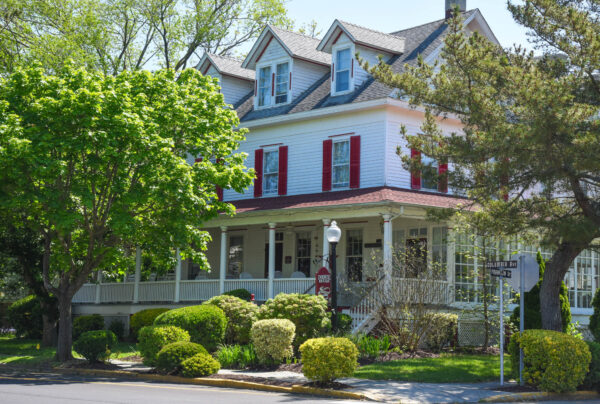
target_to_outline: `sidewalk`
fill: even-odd
[[[442,403],[475,402],[505,393],[497,389],[500,383],[478,383],[474,384],[464,383],[448,383],[444,384],[379,381],[351,378],[337,380],[341,383],[352,386],[351,392],[360,393],[376,401],[386,402],[417,403]],[[301,384],[309,382],[302,374],[293,372],[262,372],[231,370],[224,369],[219,371],[220,375],[230,375],[235,374],[276,379]]]

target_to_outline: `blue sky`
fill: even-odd
[[[339,0],[289,0],[287,4],[289,16],[297,22],[297,27],[314,19],[322,33],[318,36],[323,36],[333,21],[337,18],[383,32],[391,32],[444,18],[444,0]],[[505,0],[467,0],[467,9],[479,8],[491,28],[502,45],[508,47],[516,43],[531,49],[532,47],[527,41],[526,30],[514,22],[511,15],[507,9]]]

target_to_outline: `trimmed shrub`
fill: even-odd
[[[255,320],[256,322],[256,315],[258,311],[258,307],[254,304],[243,300],[237,297],[228,295],[220,295],[210,299],[204,304],[211,304],[223,310],[227,318],[227,325],[225,337],[225,342],[231,344],[248,344],[250,339],[250,330]]]
[[[426,346],[432,350],[432,351],[439,352],[445,347],[451,345],[457,332],[458,321],[458,317],[456,314],[444,313],[436,313],[431,315],[430,322],[431,326],[425,339]]]
[[[176,326],[147,326],[140,329],[138,335],[139,341],[137,346],[143,359],[144,364],[151,366],[155,365],[158,352],[165,346],[172,343],[183,341],[187,342],[190,341],[190,336],[188,332]]]
[[[323,296],[319,296],[302,294],[279,294],[273,299],[269,299],[265,304],[260,307],[258,314],[258,319],[287,319],[293,322],[296,328],[296,337],[293,344],[296,348],[308,339],[321,335],[323,331],[330,328],[330,316],[327,310],[327,302]]]
[[[227,295],[234,296],[246,301],[250,302],[252,297],[250,292],[243,288],[239,288],[241,289],[236,289],[226,292],[223,293],[223,295]]]
[[[595,293],[592,301],[593,313],[590,317],[589,322],[589,329],[593,336],[595,341],[600,343],[600,287]]]
[[[324,383],[330,383],[336,379],[344,377],[352,377],[357,366],[358,351],[355,345],[347,338],[326,337],[308,340],[300,346],[300,350],[302,357],[302,369],[303,373],[308,379]]]
[[[33,295],[30,295],[16,301],[9,306],[7,312],[7,318],[9,323],[16,331],[16,336],[37,339],[41,338],[43,329],[42,314],[39,298]]]
[[[227,325],[227,319],[223,310],[213,305],[206,305],[191,306],[170,310],[155,318],[154,325],[174,325],[188,331],[191,341],[200,344],[210,352],[215,351],[218,345],[223,342]]]
[[[174,374],[180,371],[182,362],[195,355],[201,353],[208,355],[208,353],[202,345],[196,343],[185,341],[178,341],[165,346],[157,353],[156,366],[157,370],[163,373]]]
[[[72,328],[73,340],[77,340],[83,333],[90,331],[103,330],[105,326],[104,318],[98,314],[88,315],[80,316],[74,319]]]
[[[594,342],[587,342],[587,344],[591,354],[591,361],[590,365],[589,370],[582,384],[583,389],[591,390],[600,391],[600,343]]]
[[[540,290],[545,270],[545,262],[538,250],[537,257],[537,261],[539,265],[540,280],[530,291],[525,293],[524,298],[524,305],[525,329],[542,329],[540,305]],[[559,296],[561,309],[562,329],[566,333],[568,325],[571,323],[571,317],[570,306],[568,298],[568,290],[564,282],[562,281]],[[513,325],[514,329],[519,330],[520,318],[520,309],[517,304],[509,320]]]
[[[117,337],[111,330],[95,330],[84,332],[73,344],[73,349],[91,363],[97,362],[101,362],[109,358],[111,349],[117,342]]]
[[[117,336],[118,340],[122,341],[124,338],[125,328],[124,323],[120,320],[115,319],[111,321],[108,327],[109,330],[111,331]]]
[[[254,323],[251,329],[251,339],[259,361],[263,363],[281,363],[284,359],[292,357],[293,353],[292,343],[294,339],[295,329],[295,325],[290,320],[284,319],[268,319],[266,320],[260,320]]]
[[[352,329],[352,318],[348,314],[342,313],[337,313],[337,329],[336,333],[340,335],[345,335],[351,333]]]
[[[248,367],[253,367],[258,365],[258,359],[255,351],[253,345],[226,345],[224,346],[220,346],[216,353],[216,357],[223,368],[236,369],[244,369]]]
[[[587,373],[591,358],[590,350],[585,342],[564,333],[546,330],[526,330],[522,333],[513,334],[509,347],[511,358],[513,377],[518,378],[519,360],[519,348],[523,348],[524,356],[524,369],[523,376],[526,383],[534,386],[543,391],[554,392],[565,392],[574,391],[583,381]]]
[[[199,353],[185,360],[181,364],[181,372],[184,377],[201,377],[208,376],[214,374],[218,372],[220,368],[220,363],[207,353]]]
[[[139,330],[143,327],[153,325],[156,317],[161,314],[165,312],[171,310],[167,308],[153,308],[149,309],[142,310],[132,315],[130,319],[130,334],[135,338],[137,338]]]

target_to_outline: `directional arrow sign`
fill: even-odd
[[[516,291],[519,291],[521,274],[520,276],[520,271],[524,271],[524,280],[523,289],[525,293],[529,291],[539,282],[539,265],[534,257],[526,254],[523,254],[517,257],[519,258],[517,268],[512,270],[512,274],[511,278],[507,279],[507,283]]]
[[[491,268],[490,272],[491,276],[507,278],[511,278],[512,276],[512,271],[508,269],[501,269]]]

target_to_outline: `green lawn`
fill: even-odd
[[[16,338],[12,337],[0,336],[0,364],[33,365],[51,364],[54,360],[55,352],[55,348],[45,348],[41,347],[38,349],[39,340],[25,339]],[[120,342],[112,350],[111,358],[122,358],[134,355],[139,355],[134,343],[126,342]],[[73,357],[80,357],[77,353],[73,352]]]
[[[437,358],[417,358],[370,364],[357,369],[354,376],[358,378],[377,380],[391,380],[438,383],[442,382],[479,382],[499,380],[500,372],[500,356],[482,355],[450,354],[445,354]],[[505,354],[505,378],[508,379],[510,374],[510,356]]]

